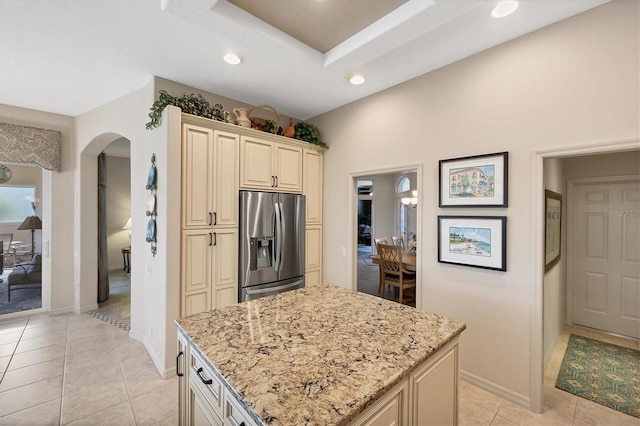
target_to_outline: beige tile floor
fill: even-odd
[[[572,333],[631,348],[640,350],[639,341],[612,336],[592,330],[570,326],[566,326],[559,337],[544,373],[544,410],[542,414],[535,413],[468,383],[464,381],[460,381],[460,399],[459,422],[460,426],[471,425],[475,426],[484,425],[500,426],[505,425],[565,425],[586,426],[590,425],[603,426],[640,426],[640,419],[619,412],[555,388],[555,382],[568,343],[569,335]]]
[[[127,332],[88,315],[69,314],[57,316],[40,316],[0,323],[0,425],[177,425],[177,378],[162,380],[142,344],[129,338]]]
[[[177,378],[161,379],[142,344],[130,339],[126,332],[89,315],[68,314],[59,316],[37,316],[0,324],[0,425],[177,425]],[[602,335],[591,331],[567,327],[560,338],[545,373],[545,413],[536,414],[464,381],[460,382],[460,425],[607,425],[640,425],[640,420],[590,402],[554,388],[555,378],[561,362],[570,332],[609,341],[638,349],[638,342]]]

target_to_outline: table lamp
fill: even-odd
[[[34,234],[36,229],[42,229],[42,223],[40,218],[34,214],[33,216],[29,216],[25,218],[25,219],[17,229],[20,230],[31,230],[31,255],[32,257],[35,251],[35,247]]]

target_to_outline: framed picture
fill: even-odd
[[[502,271],[506,271],[506,216],[487,217],[483,216],[438,216],[438,262]]]
[[[545,272],[547,272],[560,260],[561,246],[561,225],[562,203],[562,195],[545,189]]]
[[[445,160],[439,160],[439,207],[508,207],[508,152],[497,153]]]

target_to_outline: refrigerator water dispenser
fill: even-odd
[[[251,238],[250,245],[250,269],[255,270],[263,268],[271,268],[273,265],[273,245],[274,241],[273,237],[257,237],[255,238]]]

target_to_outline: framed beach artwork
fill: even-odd
[[[438,262],[502,271],[506,271],[506,216],[438,216]]]
[[[508,152],[490,154],[443,160],[439,160],[439,207],[508,207]]]
[[[545,273],[549,271],[560,259],[561,247],[561,224],[562,202],[562,195],[545,189]]]

